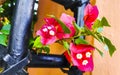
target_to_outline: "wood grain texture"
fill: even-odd
[[[120,53],[119,55],[120,51],[120,43],[119,45],[120,39],[120,34],[119,36],[120,28],[120,13],[119,15],[120,7],[120,0],[97,0],[97,5],[99,9],[99,13],[100,11],[99,15],[100,19],[102,16],[105,16],[108,20],[111,26],[110,28],[106,28],[105,27],[104,32],[103,34],[108,37],[108,38],[112,40],[113,44],[115,44],[115,45],[117,49],[113,56],[114,57],[110,57],[107,51],[104,51],[105,53],[104,57],[101,57],[96,50],[94,53],[94,63],[95,67],[93,72],[92,75],[120,75],[120,71],[119,73],[120,67],[120,59],[119,61]],[[99,48],[102,48],[101,44],[100,46],[99,43],[95,41],[94,45],[95,44],[97,46],[99,46]]]

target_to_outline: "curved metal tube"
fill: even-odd
[[[42,67],[46,68],[44,67],[49,68],[68,68],[69,66],[69,64],[64,56],[65,55],[57,55],[53,54],[55,55],[51,54],[47,55],[49,54],[32,54],[32,59],[29,65],[27,66],[30,67],[34,67],[34,68],[38,67]]]

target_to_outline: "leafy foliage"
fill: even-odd
[[[41,53],[43,51],[47,53],[47,55],[50,51],[49,47],[47,46],[42,45],[42,43],[40,41],[40,37],[36,37],[36,38],[33,42],[32,40],[33,44],[32,48],[36,48],[35,49],[37,53]]]
[[[2,26],[3,25],[1,29],[0,30],[0,44],[5,45],[3,46],[7,46],[8,41],[8,37],[10,32],[11,25],[8,19],[5,17],[3,22],[3,19],[1,22]]]
[[[8,38],[10,31],[11,25],[9,20],[11,20],[12,15],[10,14],[14,11],[12,11],[12,7],[13,7],[11,3],[11,0],[7,0],[4,4],[0,6],[0,44],[5,45],[3,46],[7,46],[8,42]]]
[[[76,38],[74,42],[76,43],[74,44],[87,44],[89,43],[85,40],[79,37],[77,38]]]
[[[104,27],[110,27],[110,26],[106,18],[104,16],[101,20],[97,19],[96,20],[94,23],[92,27],[92,30],[88,29],[87,27],[79,27],[74,21],[73,24],[76,30],[75,36],[71,38],[68,39],[70,40],[72,41],[76,44],[86,44],[91,45],[88,41],[82,38],[79,37],[83,36],[90,35],[92,36],[102,44],[103,44],[104,47],[103,48],[107,51],[109,51],[110,56],[112,56],[116,49],[115,47],[110,40],[101,34],[101,32],[102,32]],[[39,39],[40,41],[40,37],[36,38],[36,39],[34,43],[33,47],[40,48],[40,50],[43,50],[47,52],[49,51],[43,48],[44,46],[40,43]],[[69,41],[67,41],[67,39],[63,39],[63,41],[61,38],[60,40],[56,41],[61,44],[68,50],[69,50]],[[68,30],[67,28],[63,22],[62,22],[54,16],[49,16],[55,18],[62,26],[62,27],[66,34],[67,33],[69,32],[69,28]],[[100,51],[99,48],[98,48],[94,46],[94,48],[98,51],[101,56],[105,55],[104,54],[101,49]]]
[[[106,27],[110,27],[110,26],[106,18],[104,17],[103,16],[102,20],[97,20],[99,19],[96,20],[93,26],[93,30],[95,31],[91,31],[87,29],[85,30],[96,39],[101,43],[105,46],[103,47],[107,47],[104,49],[109,50],[110,57],[111,56],[112,56],[116,49],[115,47],[110,40],[101,34],[102,31],[98,29],[101,29],[99,28],[103,29],[103,27],[108,26]],[[97,48],[96,47],[97,51],[101,54],[99,55],[103,55],[103,53]]]
[[[1,8],[0,9],[3,9],[1,10],[5,13],[0,13],[0,17],[7,17],[11,22],[12,18],[13,10],[15,6],[15,1],[17,0],[6,0],[6,2],[2,4]]]
[[[7,46],[6,42],[7,38],[7,36],[3,34],[0,34],[0,44],[5,45],[3,46]]]

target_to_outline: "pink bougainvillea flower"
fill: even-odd
[[[92,45],[81,44],[77,45],[73,43],[71,43],[70,46],[71,55],[71,59],[73,63],[73,65],[78,67],[78,69],[80,69],[82,71],[92,71],[93,69],[94,64],[93,66],[92,52],[91,54],[92,50],[94,50],[94,47],[90,46]]]
[[[45,18],[46,23],[51,24],[56,28],[56,37],[59,39],[67,38],[72,37],[75,33],[75,29],[73,24],[71,23],[76,20],[72,17],[64,13],[63,13],[60,18],[61,21],[70,29],[70,33],[64,33],[64,31],[59,23],[53,18]]]
[[[57,39],[60,39],[72,37],[75,33],[75,29],[73,24],[71,23],[74,21],[75,21],[73,17],[70,16],[63,13],[61,16],[60,20],[64,23],[65,23],[65,25],[69,28],[71,32],[69,33],[64,33],[64,31],[61,26],[56,20],[57,19],[51,18],[46,18],[44,19],[46,23],[46,24],[43,25],[40,30],[37,31],[37,35],[40,35],[41,37],[41,43],[45,45],[48,44],[54,43]]]
[[[68,15],[64,13],[63,12],[60,18],[61,21],[69,28],[70,32],[71,33],[66,34],[68,33],[64,33],[63,36],[63,38],[68,38],[74,36],[75,32],[75,27],[74,29],[73,21],[75,21],[75,19],[69,15]],[[59,27],[58,30],[61,31],[61,27]],[[62,31],[63,33],[63,30]]]
[[[58,39],[62,39],[64,36],[64,32],[60,24],[53,18],[45,18],[46,23],[53,25],[56,29],[56,36]]]
[[[41,42],[43,45],[50,44],[54,43],[57,39],[55,35],[56,35],[56,30],[54,26],[49,24],[45,24],[40,28],[42,29],[38,30],[36,34],[40,36],[41,38]]]
[[[84,21],[86,26],[90,29],[92,29],[92,26],[94,22],[98,16],[99,11],[98,10],[97,6],[93,6],[90,4],[89,4],[85,7],[84,14]]]
[[[44,18],[45,22],[50,25],[56,26],[60,24],[53,18]]]
[[[66,52],[65,50],[64,55],[69,63],[72,64],[72,61],[70,55],[69,55],[67,50]]]

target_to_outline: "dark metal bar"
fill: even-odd
[[[13,58],[14,58],[16,63],[20,61],[25,55],[26,53],[27,55],[28,49],[29,36],[30,32],[32,19],[33,9],[34,4],[35,0],[17,0],[15,6],[16,4],[15,9],[14,13],[15,12],[13,15],[13,17],[11,31],[9,41],[8,50],[10,51],[8,52],[12,57]],[[5,67],[7,68],[10,66]]]
[[[84,9],[86,5],[89,1],[90,0],[78,0],[81,1],[82,5],[76,8],[78,9],[74,11],[74,16],[76,19],[77,20],[77,24],[81,27],[85,26],[84,25],[84,19],[83,21],[84,16]]]
[[[4,68],[5,62],[4,64],[3,58],[7,53],[7,48],[5,46],[1,45],[0,46],[0,68]]]
[[[22,68],[25,67],[28,64],[28,62],[31,62],[29,61],[29,52],[24,59],[24,58],[18,62],[13,65],[11,62],[14,62],[15,60],[13,60],[13,58],[9,54],[6,55],[4,59],[4,61],[9,61],[7,62],[8,65],[12,65],[12,66],[9,67],[8,69],[4,70],[2,73],[0,73],[0,75],[28,75],[28,73]],[[10,61],[10,62],[9,62]]]
[[[84,27],[84,19],[83,21],[84,15],[84,11],[86,4],[90,1],[88,0],[80,0],[82,4],[81,6],[77,7],[78,8],[74,11],[72,12],[74,12],[74,16],[76,19],[77,25],[81,26],[79,27]],[[84,39],[86,37],[84,36],[79,37]]]
[[[13,18],[11,31],[9,41],[8,49],[11,56],[17,61],[18,61],[23,58],[20,57],[23,57],[24,53],[26,53],[28,48],[28,43],[30,31],[31,28],[32,16],[34,1],[35,0],[17,0],[15,8],[15,12],[13,16],[14,16]]]
[[[39,55],[35,54],[32,54],[32,59],[29,65],[27,66],[30,67],[35,67],[33,68],[38,67],[43,67],[46,68],[44,67],[49,68],[68,68],[69,66],[69,64],[64,56],[62,55],[48,54],[37,54]]]

